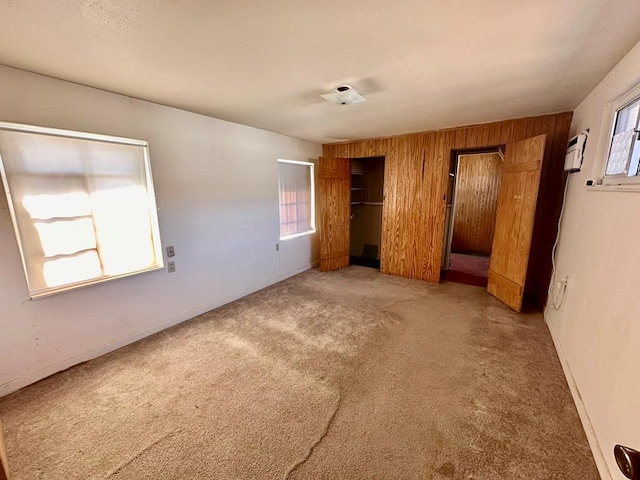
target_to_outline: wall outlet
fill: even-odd
[[[169,274],[170,273],[172,273],[176,271],[175,262],[173,261],[169,261],[167,265]]]
[[[275,247],[275,251],[278,252],[279,250],[279,243],[276,243]]]
[[[168,246],[166,247],[167,257],[174,257],[175,255],[175,251],[173,246]]]
[[[560,292],[564,293],[567,287],[568,281],[568,277],[565,276],[557,280],[556,280],[555,284],[556,292]]]

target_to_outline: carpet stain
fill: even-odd
[[[442,465],[436,470],[437,472],[450,478],[454,478],[454,476],[456,472],[456,470],[454,466],[451,462],[447,462]]]

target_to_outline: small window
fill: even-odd
[[[279,198],[280,226],[280,240],[315,232],[314,167],[312,163],[283,160],[278,160]]]
[[[639,182],[640,140],[639,124],[640,114],[640,97],[636,97],[624,105],[616,109],[614,118],[608,155],[605,172],[605,180],[610,180],[613,184],[624,179],[628,179],[635,182]]]
[[[163,267],[155,201],[150,169],[147,143],[142,141],[0,122],[0,168],[31,297],[34,298],[108,280]]]

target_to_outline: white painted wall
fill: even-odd
[[[547,309],[546,318],[561,356],[579,408],[603,478],[623,479],[613,456],[613,447],[617,442],[640,450],[640,308],[640,188],[632,193],[585,187],[586,179],[600,177],[608,143],[608,126],[602,126],[603,115],[608,118],[612,110],[606,106],[640,82],[640,43],[631,51],[575,110],[571,136],[589,127],[590,133],[582,172],[570,176],[565,213],[561,226],[556,279],[568,275],[569,281],[566,296],[559,310]]]
[[[113,281],[34,301],[30,300],[4,194],[0,184],[0,396],[75,364],[100,355],[306,269],[320,258],[317,234],[280,242],[280,252],[274,251],[279,238],[277,159],[313,160],[321,155],[321,145],[89,88],[0,66],[0,120],[143,139],[149,142],[163,246],[175,245],[177,273],[168,274],[165,270]]]

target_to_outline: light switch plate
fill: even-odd
[[[175,262],[173,261],[171,261],[167,263],[168,268],[168,272],[171,273],[175,272],[176,271]]]

